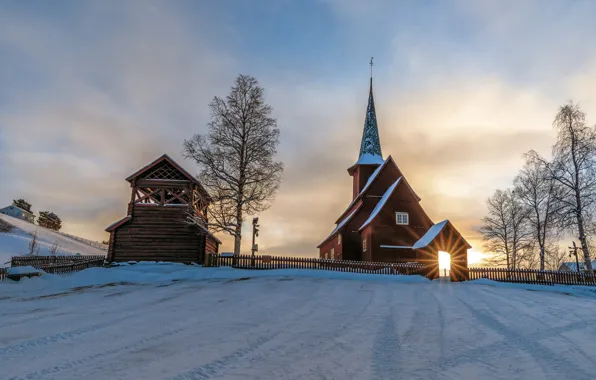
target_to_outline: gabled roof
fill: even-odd
[[[369,217],[359,229],[360,232],[363,229],[374,220],[374,219],[379,213],[382,209],[391,195],[397,187],[403,177],[399,177],[385,192],[382,197],[373,210]]]
[[[181,166],[168,155],[164,154],[158,158],[137,171],[126,178],[126,181],[131,182],[141,176],[148,171],[164,161],[168,162],[171,165],[183,175],[188,180],[198,186],[199,190],[204,196],[210,200],[212,199],[208,193],[203,187],[200,183],[195,176],[193,176],[189,173]]]
[[[367,191],[378,177],[383,168],[387,166],[389,162],[392,162],[397,168],[401,174],[401,171],[391,156],[388,156],[386,160],[382,164],[382,165],[376,168],[369,178],[359,194],[354,198],[345,210],[339,217],[336,221],[337,224],[341,219],[354,205],[359,200],[363,197]],[[410,190],[418,201],[422,200],[415,192],[409,184],[405,178],[403,180],[407,185]]]
[[[435,224],[413,245],[412,249],[421,249],[426,247],[432,243],[437,237],[445,228],[449,227],[459,235],[459,236],[465,243],[470,249],[471,246],[461,235],[453,226],[449,220],[445,220]]]
[[[330,234],[316,247],[318,248],[322,245],[337,233],[341,228],[345,226],[348,221],[350,221],[353,216],[359,211],[362,206],[362,202],[356,209],[340,222]]]

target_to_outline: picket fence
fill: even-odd
[[[12,257],[11,262],[12,267],[25,266],[29,266],[42,270],[47,273],[56,274],[67,274],[93,267],[100,267],[104,265],[105,260],[105,256],[101,255],[95,255],[93,256],[18,256]],[[0,268],[0,281],[8,279],[8,268]]]
[[[231,256],[216,254],[211,254],[206,256],[205,266],[211,266],[215,267],[224,266],[230,266],[235,268],[248,269],[258,269],[262,270],[271,269],[303,269],[326,270],[344,272],[399,275],[420,275],[424,276],[426,273],[426,266],[418,263],[394,263],[351,261],[314,258],[286,257],[270,256],[260,255],[252,257],[251,255],[239,255]]]
[[[488,268],[479,267],[469,269],[469,280],[486,279],[502,282],[548,285],[553,285],[557,284],[566,285],[596,286],[596,273],[561,271],[557,271],[524,269]]]

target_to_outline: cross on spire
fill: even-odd
[[[371,57],[370,64],[370,76],[372,81],[372,75],[373,63],[374,65],[373,61],[374,57]]]

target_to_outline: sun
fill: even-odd
[[[478,264],[478,263],[482,262],[484,258],[484,254],[482,252],[470,250],[468,252],[468,265]]]

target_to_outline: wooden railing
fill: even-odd
[[[558,284],[567,285],[573,285],[596,286],[596,273],[561,271],[544,271],[528,269],[487,268],[469,268],[469,280],[483,279],[483,278],[495,281],[502,282],[533,284],[550,285]]]
[[[103,257],[100,259],[94,259],[85,261],[77,262],[70,264],[54,265],[50,265],[44,266],[40,268],[47,273],[58,274],[66,274],[84,270],[85,269],[93,267],[102,267],[104,263],[104,259]]]
[[[31,266],[35,268],[42,268],[48,266],[52,266],[71,265],[88,261],[101,261],[105,260],[105,256],[101,255],[79,256],[62,255],[58,256],[15,256],[11,258],[11,266]]]
[[[224,256],[217,254],[212,254],[206,256],[205,266],[230,266],[235,268],[248,269],[258,269],[262,270],[271,269],[305,269],[326,270],[344,272],[376,274],[407,275],[420,275],[425,276],[427,271],[426,266],[418,263],[394,263],[372,262],[337,260],[313,258],[288,257],[266,256],[257,256],[253,257],[249,255]]]

